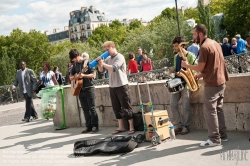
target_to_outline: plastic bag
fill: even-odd
[[[41,114],[43,119],[46,119],[53,118],[55,114],[56,108],[56,94],[57,92],[60,88],[60,86],[51,86],[53,87],[48,87],[41,89],[37,95],[39,98],[40,96],[42,100],[41,103],[41,110],[40,108]]]

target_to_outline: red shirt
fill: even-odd
[[[142,58],[141,63],[143,69],[143,72],[150,71],[152,70],[152,65],[150,57],[149,59],[148,57],[146,63]]]
[[[130,73],[138,73],[138,69],[137,62],[135,60],[131,59],[129,62],[128,66],[128,70],[130,70]]]

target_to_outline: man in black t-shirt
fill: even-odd
[[[98,116],[95,107],[95,89],[93,80],[95,77],[95,71],[89,67],[89,65],[88,59],[86,58],[81,57],[79,53],[76,49],[71,49],[69,53],[69,57],[71,61],[75,62],[74,63],[71,69],[70,76],[70,80],[72,81],[78,79],[83,79],[83,84],[79,95],[79,99],[82,107],[86,123],[86,129],[81,133],[87,133],[92,131],[94,133],[98,131],[99,129],[98,120]],[[82,73],[82,69],[83,69],[86,61],[88,62],[87,64],[88,68],[87,70]]]

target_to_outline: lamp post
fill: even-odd
[[[177,0],[175,0],[176,10],[176,14],[178,27],[178,34],[180,37],[180,31],[179,18],[178,13]]]

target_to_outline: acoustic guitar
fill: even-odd
[[[81,78],[82,79],[78,79],[71,81],[71,92],[73,96],[78,96],[80,93],[83,83],[83,79]],[[88,61],[86,58],[83,65],[83,68],[79,74],[82,73],[86,72],[88,70],[88,66],[87,65]]]

